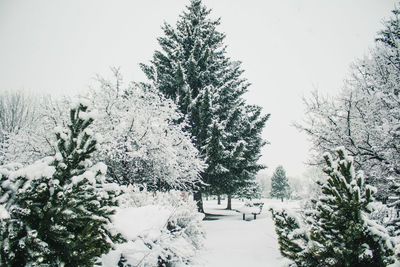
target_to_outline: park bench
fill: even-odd
[[[254,217],[254,221],[256,218],[256,216],[262,212],[262,210],[264,203],[262,202],[255,202],[249,201],[245,203],[244,206],[237,210],[239,212],[243,214],[243,220],[246,220],[246,214],[252,214]]]

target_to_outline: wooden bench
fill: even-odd
[[[246,220],[246,214],[251,214],[254,216],[254,220],[255,220],[257,215],[259,215],[262,211],[262,210],[264,203],[260,202],[253,202],[255,203],[250,202],[249,203],[245,203],[245,205],[240,209],[237,211],[243,214],[243,220]]]

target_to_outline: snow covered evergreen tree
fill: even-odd
[[[207,190],[212,194],[219,195],[226,193],[222,190],[223,186],[223,180],[224,176],[230,171],[226,169],[222,163],[224,159],[224,150],[223,145],[221,142],[221,129],[215,121],[211,129],[211,134],[209,142],[207,148],[206,152],[208,156],[208,166],[206,171],[203,175],[203,180],[204,178],[205,183],[214,185]]]
[[[117,241],[120,237],[112,235],[108,229],[109,216],[115,213],[113,207],[117,205],[116,196],[116,185],[105,183],[105,176],[107,168],[102,162],[92,166],[90,159],[96,149],[97,143],[90,126],[93,121],[93,114],[86,103],[78,103],[70,109],[70,122],[67,128],[58,127],[56,131],[57,145],[57,152],[55,156],[46,158],[26,167],[13,171],[6,168],[0,168],[0,208],[6,216],[0,216],[2,226],[0,240],[0,266],[93,266],[102,254],[108,252],[111,247],[112,241]]]
[[[155,52],[150,65],[140,65],[153,85],[178,105],[182,113],[188,117],[190,125],[189,130],[196,141],[196,145],[208,163],[218,168],[211,167],[203,175],[203,180],[209,183],[211,192],[222,192],[231,195],[242,186],[246,186],[248,180],[255,179],[255,173],[264,166],[257,164],[261,147],[266,143],[260,140],[261,131],[268,117],[260,114],[257,107],[247,106],[242,96],[247,90],[249,83],[241,76],[243,72],[240,66],[240,62],[230,60],[226,55],[226,47],[223,42],[225,35],[216,30],[220,23],[220,19],[214,20],[209,18],[210,10],[205,7],[200,0],[191,0],[187,8],[180,17],[175,28],[168,24],[163,25],[164,36],[158,39],[162,50]],[[220,132],[218,142],[222,151],[222,157],[212,158],[208,153],[213,153],[214,148],[208,148],[215,140],[215,124]],[[201,190],[195,194],[197,200],[201,200]],[[241,124],[247,121],[249,129]],[[200,204],[199,209],[203,210]]]
[[[337,150],[338,158],[335,162],[328,153],[324,155],[327,166],[324,171],[329,177],[327,181],[322,187],[323,196],[318,199],[316,217],[319,219],[312,226],[310,235],[312,240],[319,244],[316,253],[323,256],[326,263],[334,262],[336,266],[385,266],[393,262],[393,248],[387,232],[385,228],[368,219],[368,215],[371,211],[369,204],[374,200],[373,195],[377,190],[369,185],[365,185],[363,173],[359,172],[356,176],[352,158],[348,157],[343,147]]]
[[[386,266],[394,262],[394,244],[387,231],[384,227],[369,219],[368,215],[372,210],[370,203],[374,202],[373,195],[376,191],[372,186],[365,185],[363,175],[360,171],[356,176],[351,156],[347,156],[344,148],[337,149],[338,159],[333,160],[329,154],[323,155],[327,165],[324,171],[329,177],[324,184],[320,184],[322,188],[322,195],[315,202],[316,209],[306,212],[306,225],[301,227],[294,217],[282,212],[274,212],[277,233],[280,241],[282,255],[295,261],[298,266]],[[297,253],[300,259],[295,259]]]
[[[280,198],[282,202],[284,198],[289,198],[290,194],[290,187],[288,182],[288,178],[286,177],[286,173],[283,167],[282,166],[278,166],[275,171],[272,177],[271,178],[271,189],[270,196],[274,198]]]
[[[295,214],[291,214],[286,210],[270,209],[273,219],[275,223],[275,229],[278,236],[278,241],[280,249],[281,255],[291,260],[297,265],[294,266],[318,266],[318,260],[311,252],[308,245],[310,241],[309,235],[304,227],[305,227],[300,221]]]
[[[260,184],[259,181],[252,181],[245,187],[241,188],[241,190],[238,190],[235,195],[238,197],[245,198],[250,200],[253,199],[257,199],[261,198],[262,194],[262,189]]]
[[[256,173],[266,167],[258,163],[258,161],[261,156],[261,148],[267,143],[261,138],[262,131],[269,116],[262,116],[261,113],[262,112],[261,107],[252,105],[247,105],[239,109],[235,110],[231,117],[226,124],[227,126],[226,139],[229,141],[224,145],[227,152],[227,168],[230,170],[229,175],[225,176],[223,189],[228,196],[227,210],[231,208],[231,196],[248,188],[253,188],[256,182]]]
[[[393,216],[387,224],[392,235],[396,237],[398,241],[397,240],[397,245],[398,247],[396,251],[398,259],[399,257],[400,259],[400,182],[398,178],[392,178],[390,179],[391,187],[390,185],[391,193],[390,201],[387,205],[387,207],[394,208],[397,216]]]

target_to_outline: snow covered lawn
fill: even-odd
[[[218,206],[216,200],[204,201],[205,213],[216,215],[207,217],[210,219],[202,222],[207,235],[206,238],[204,251],[200,252],[197,259],[196,266],[217,267],[225,266],[236,267],[253,266],[251,267],[266,266],[274,266],[278,267],[283,265],[288,262],[280,254],[273,221],[269,209],[272,206],[283,206],[293,208],[298,208],[298,202],[294,201],[286,201],[282,203],[276,200],[265,199],[262,212],[255,221],[252,216],[246,216],[247,220],[243,221],[241,213],[225,210],[226,204],[225,200]],[[245,204],[238,200],[233,200],[232,209],[238,209]]]

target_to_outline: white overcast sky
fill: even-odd
[[[221,17],[222,23],[219,30],[227,34],[226,42],[231,59],[243,61],[244,75],[252,84],[246,97],[249,103],[261,105],[266,113],[272,113],[263,135],[271,144],[263,149],[262,163],[267,164],[269,174],[279,165],[283,165],[289,176],[301,175],[305,167],[303,163],[307,160],[309,146],[306,137],[291,126],[292,122],[301,120],[304,116],[302,98],[315,88],[332,95],[341,88],[352,61],[364,55],[373,45],[376,32],[381,29],[383,19],[389,17],[395,3],[391,0],[227,0],[203,0],[206,6],[213,9],[212,17]],[[126,81],[141,81],[145,79],[137,64],[141,62],[148,62],[157,46],[156,38],[162,34],[160,27],[164,21],[174,25],[188,0],[112,0],[34,0],[0,0],[0,91],[24,89],[36,93],[67,94],[71,95],[84,92],[93,81],[94,74],[109,75],[109,66],[121,66]]]

